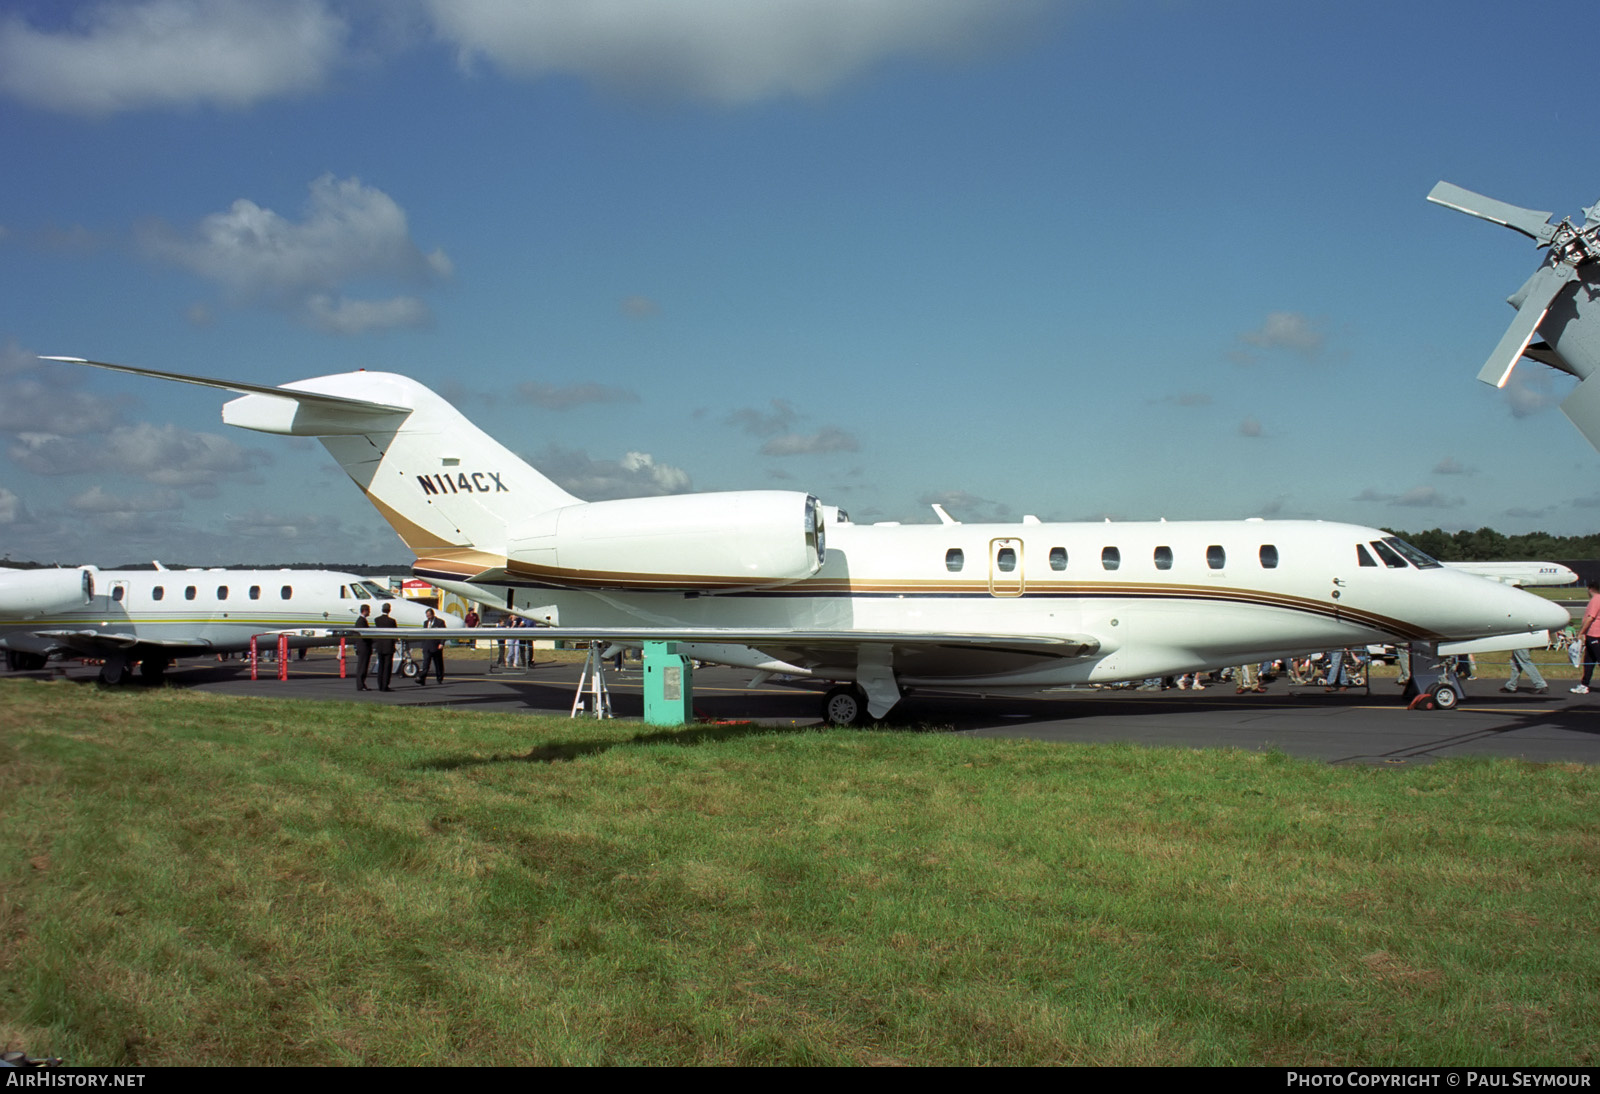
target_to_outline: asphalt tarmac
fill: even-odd
[[[1502,693],[1503,675],[1466,682],[1467,698],[1453,711],[1408,711],[1392,680],[1336,694],[1274,682],[1267,694],[1237,695],[1230,686],[1213,686],[1204,691],[1147,692],[1131,689],[1062,689],[986,698],[927,691],[908,695],[891,714],[885,728],[942,728],[972,736],[1205,748],[1276,749],[1293,756],[1344,764],[1398,765],[1466,755],[1520,758],[1531,761],[1600,764],[1600,693],[1575,697],[1567,691],[1573,681],[1552,681],[1547,695]],[[221,694],[437,707],[455,710],[568,715],[582,666],[575,663],[543,663],[527,671],[492,671],[486,662],[446,656],[446,682],[422,687],[397,675],[392,692],[359,692],[352,678],[340,679],[337,660],[327,651],[313,651],[308,660],[291,660],[288,681],[278,681],[275,664],[264,663],[254,683],[244,662],[184,661],[167,674],[168,685]],[[747,687],[748,671],[705,667],[695,672],[695,712],[700,718],[810,727],[820,724],[820,685]],[[614,715],[625,718],[642,716],[640,673],[635,666],[607,674]],[[38,678],[62,676],[94,687],[95,667],[53,664],[48,671],[9,675]]]

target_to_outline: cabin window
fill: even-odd
[[[1059,571],[1064,571],[1067,566],[1068,556],[1065,547],[1051,547],[1049,554],[1049,563],[1052,570]]]
[[[195,586],[189,586],[185,588],[184,598],[191,601],[196,599],[197,589]]]
[[[1384,542],[1380,541],[1373,541],[1371,545],[1375,552],[1388,568],[1406,568],[1407,564],[1397,553]]]
[[[1016,570],[1017,558],[1015,550],[1009,547],[1001,547],[996,555],[996,565],[999,570],[1005,572],[1010,572]]]
[[[164,598],[164,587],[160,586],[155,586],[152,590],[152,600],[159,601]]]
[[[1261,545],[1259,552],[1260,565],[1266,569],[1277,568],[1279,560],[1278,549],[1273,545]]]
[[[953,572],[957,572],[961,571],[964,565],[964,554],[962,550],[958,548],[952,548],[947,551],[945,557],[945,564],[948,571]]]
[[[1120,551],[1118,548],[1109,546],[1102,549],[1102,564],[1104,569],[1110,571],[1117,570],[1120,566]]]
[[[249,598],[252,600],[260,600],[261,590],[260,586],[251,586],[249,590]]]
[[[1376,567],[1377,564],[1366,549],[1364,545],[1357,543],[1357,549],[1358,565],[1364,567]]]
[[[1226,560],[1226,555],[1224,549],[1221,545],[1209,545],[1206,552],[1207,563],[1208,567],[1214,570],[1220,570],[1224,568]]]
[[[227,600],[229,593],[229,589],[226,585],[217,587],[217,599],[220,601]]]
[[[292,587],[287,585],[281,587],[280,594],[280,599],[287,600],[292,597]]]
[[[1153,557],[1155,566],[1158,570],[1171,570],[1173,563],[1173,552],[1169,546],[1159,546],[1155,548]]]
[[[115,602],[120,602],[123,600],[125,590],[121,585],[113,586],[112,595],[112,600]]]

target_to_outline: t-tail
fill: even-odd
[[[255,431],[318,438],[417,557],[450,561],[452,570],[464,577],[503,565],[514,527],[527,516],[582,503],[481,430],[439,395],[411,378],[389,373],[361,371],[312,378],[274,387],[61,357],[47,358],[217,388],[240,394],[222,408],[223,422]]]
[[[241,395],[223,407],[224,422],[256,431],[318,438],[417,557],[418,574],[483,584],[509,582],[570,588],[724,591],[784,585],[816,575],[826,557],[821,506],[813,496],[795,491],[746,491],[627,499],[587,503],[571,495],[470,422],[448,402],[418,382],[396,374],[361,371],[314,378],[274,387],[63,357],[45,358],[227,390]]]

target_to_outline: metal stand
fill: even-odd
[[[587,687],[590,692],[589,712],[596,718],[613,718],[608,688],[605,681],[601,644],[596,642],[590,642],[582,672],[569,717],[577,717],[584,704],[584,694]]]

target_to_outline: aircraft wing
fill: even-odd
[[[1007,672],[1038,665],[1047,660],[1083,658],[1099,652],[1102,642],[1092,635],[1035,635],[970,633],[813,630],[682,626],[678,627],[482,627],[429,628],[420,635],[407,631],[407,640],[490,639],[601,641],[634,647],[645,641],[669,641],[702,645],[744,646],[762,652],[775,660],[808,667],[855,667],[864,647],[889,653],[895,665],[913,674],[982,674]],[[367,628],[343,633],[376,639],[397,638],[396,629]]]
[[[172,648],[209,648],[212,644],[207,641],[180,641],[146,638],[141,638],[131,634],[84,630],[75,631],[57,630],[32,631],[36,636],[53,640],[64,648],[89,655],[126,650],[139,645]]]
[[[1097,651],[1101,641],[1089,635],[966,634],[945,632],[816,631],[781,628],[679,627],[482,627],[422,628],[419,636],[427,639],[500,638],[610,641],[615,642],[670,641],[741,644],[759,647],[767,643],[850,646],[865,644],[900,643],[995,649],[1006,648],[1060,657],[1086,656]],[[395,638],[397,628],[349,628],[337,633],[375,638]]]

